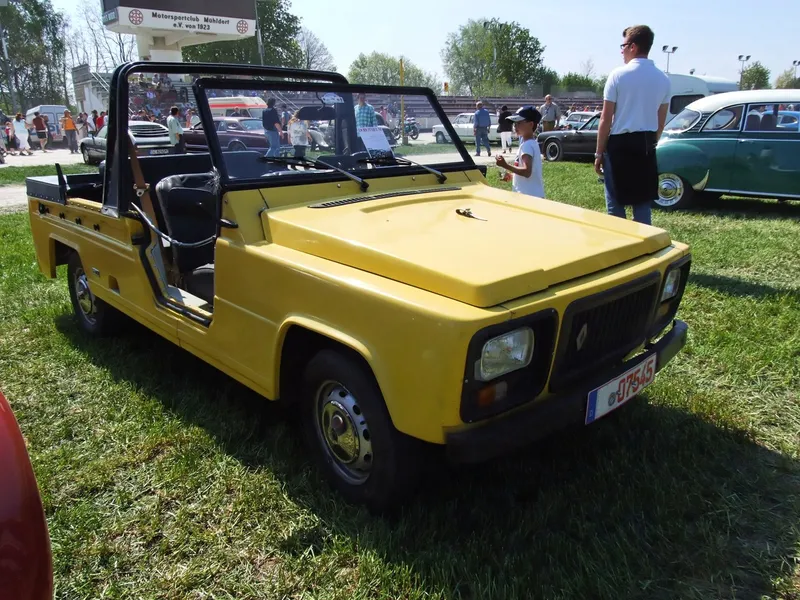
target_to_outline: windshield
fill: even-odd
[[[260,119],[242,119],[241,127],[253,133],[246,138],[226,127],[206,128],[208,137],[215,136],[220,148],[224,174],[231,180],[252,180],[289,175],[313,178],[321,173],[343,169],[360,177],[420,168],[408,161],[434,167],[456,162],[463,167],[469,156],[459,141],[437,139],[431,128],[440,124],[435,98],[419,93],[397,94],[398,88],[365,87],[326,83],[249,82],[217,80],[200,80],[201,93],[207,98],[259,96],[268,104]],[[300,167],[287,160],[295,157],[309,159]],[[403,116],[415,118],[403,126]],[[279,160],[262,160],[266,156]]]
[[[262,122],[257,119],[244,119],[240,121],[240,125],[243,129],[250,130],[263,130]]]
[[[664,129],[665,132],[677,132],[684,131],[692,127],[702,115],[698,112],[690,109],[685,109],[671,119],[667,124]]]

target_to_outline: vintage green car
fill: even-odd
[[[800,200],[800,132],[791,117],[800,109],[800,90],[753,90],[712,95],[693,102],[667,124],[657,147],[659,174],[659,195],[655,205],[667,210],[685,208],[702,199],[727,194],[785,200]]]

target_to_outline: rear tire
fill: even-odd
[[[686,180],[674,173],[664,173],[659,175],[658,197],[654,202],[655,206],[666,211],[671,211],[685,209],[690,207],[694,204],[696,197],[696,193]]]
[[[436,133],[436,143],[442,144],[446,143],[446,141],[445,136],[443,132],[440,131]]]
[[[560,144],[556,139],[552,139],[545,142],[544,150],[544,154],[547,161],[552,162],[560,161],[563,156],[563,152]]]
[[[245,151],[247,150],[247,146],[243,143],[239,141],[234,141],[229,144],[228,150],[233,151]]]
[[[94,164],[87,148],[85,145],[81,145],[81,148],[80,148],[85,164],[90,165]]]
[[[77,252],[72,252],[68,262],[68,283],[69,293],[76,320],[81,329],[92,336],[103,336],[112,335],[120,331],[125,322],[125,318],[123,314],[100,299],[94,296],[89,286],[88,277],[85,272],[80,258]]]
[[[363,363],[347,351],[325,349],[319,352],[308,364],[303,375],[302,416],[304,435],[318,466],[330,484],[350,502],[365,505],[373,512],[384,513],[400,506],[413,490],[418,478],[420,462],[416,460],[421,443],[399,432],[393,426],[377,382]]]

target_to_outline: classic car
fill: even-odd
[[[559,128],[563,128],[578,129],[585,123],[598,113],[597,111],[573,111],[568,116],[560,118]]]
[[[84,335],[112,335],[130,318],[297,415],[310,452],[322,473],[345,498],[381,512],[407,501],[432,446],[443,448],[451,461],[474,462],[509,452],[568,425],[589,426],[632,401],[685,344],[689,327],[676,317],[690,268],[690,249],[663,230],[590,210],[493,188],[451,125],[433,91],[419,87],[351,85],[337,73],[242,65],[145,61],[120,65],[113,74],[108,158],[99,173],[27,179],[28,211],[39,270],[50,278],[64,272],[75,318]],[[211,115],[208,96],[256,93],[275,96],[301,92],[319,101],[300,109],[300,119],[331,123],[333,146],[317,158],[267,157],[259,150],[230,151]],[[127,114],[112,108],[130,104],[128,80],[141,73],[171,73],[191,79],[208,142],[208,152],[144,157],[129,154]],[[413,161],[395,155],[379,131],[358,131],[352,106],[358,93],[405,97],[440,118],[453,144]]]
[[[139,154],[143,156],[150,155],[162,155],[174,153],[174,147],[169,140],[169,130],[163,125],[151,122],[130,121],[129,128]],[[98,133],[89,135],[79,141],[79,148],[86,164],[98,164],[106,158],[107,146],[108,127],[106,124]]]
[[[213,119],[214,127],[221,145],[229,151],[239,151],[251,149],[257,149],[266,150],[269,146],[261,120],[250,117],[223,117],[215,116]],[[187,152],[208,152],[207,138],[201,122],[184,131]],[[310,145],[314,150],[322,137],[318,132],[311,131],[312,141]],[[281,147],[281,154],[291,154],[295,149],[284,140]]]
[[[596,112],[577,129],[563,129],[540,133],[537,138],[539,146],[546,160],[553,162],[561,160],[565,157],[572,156],[590,156],[595,153],[600,116],[600,112]]]
[[[309,130],[314,138],[315,145],[324,146],[331,147],[335,145],[334,136],[334,129],[331,122],[319,122]],[[377,125],[383,132],[391,148],[397,147],[399,143],[398,138],[394,135],[393,130],[380,113],[376,112]],[[323,141],[321,144],[314,133],[322,133]]]
[[[7,399],[0,392],[0,597],[17,600],[53,600],[53,572],[50,540],[41,498],[24,439]]]
[[[779,129],[791,131],[797,131],[800,123],[800,111],[794,111],[780,110],[778,113],[778,119],[776,127]]]
[[[712,195],[717,197],[723,194],[790,200],[800,199],[800,132],[783,118],[792,116],[792,112],[779,110],[781,105],[800,102],[800,90],[759,90],[731,92],[709,96],[691,103],[679,114],[667,123],[657,148],[659,172],[659,196],[654,204],[666,210],[681,209]]]
[[[474,143],[475,139],[473,127],[474,113],[462,113],[452,120],[452,127],[459,136],[462,141]],[[441,124],[437,124],[431,129],[436,141],[441,144],[451,142],[451,138],[448,132],[448,128]],[[490,142],[500,143],[500,135],[497,131],[498,119],[497,115],[491,114],[491,124],[488,135]]]

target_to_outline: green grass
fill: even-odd
[[[7,167],[0,169],[0,186],[5,185],[24,185],[26,177],[56,175],[56,170],[54,165],[36,165],[38,166],[11,167]],[[94,173],[98,173],[98,167],[84,164],[71,164],[62,166],[63,174]]]
[[[248,390],[141,328],[113,340],[89,340],[72,322],[63,271],[55,282],[38,275],[25,214],[0,217],[0,380],[26,436],[43,497],[53,544],[57,598],[306,598],[335,599],[688,598],[800,598],[800,504],[800,206],[726,198],[700,211],[655,215],[655,223],[693,246],[693,271],[679,316],[690,323],[690,343],[639,401],[614,416],[480,467],[434,468],[405,514],[394,520],[381,520],[343,502],[319,480],[292,426]],[[602,189],[589,163],[545,164],[545,190],[550,198],[602,211]],[[496,170],[490,168],[490,181],[499,186]]]

